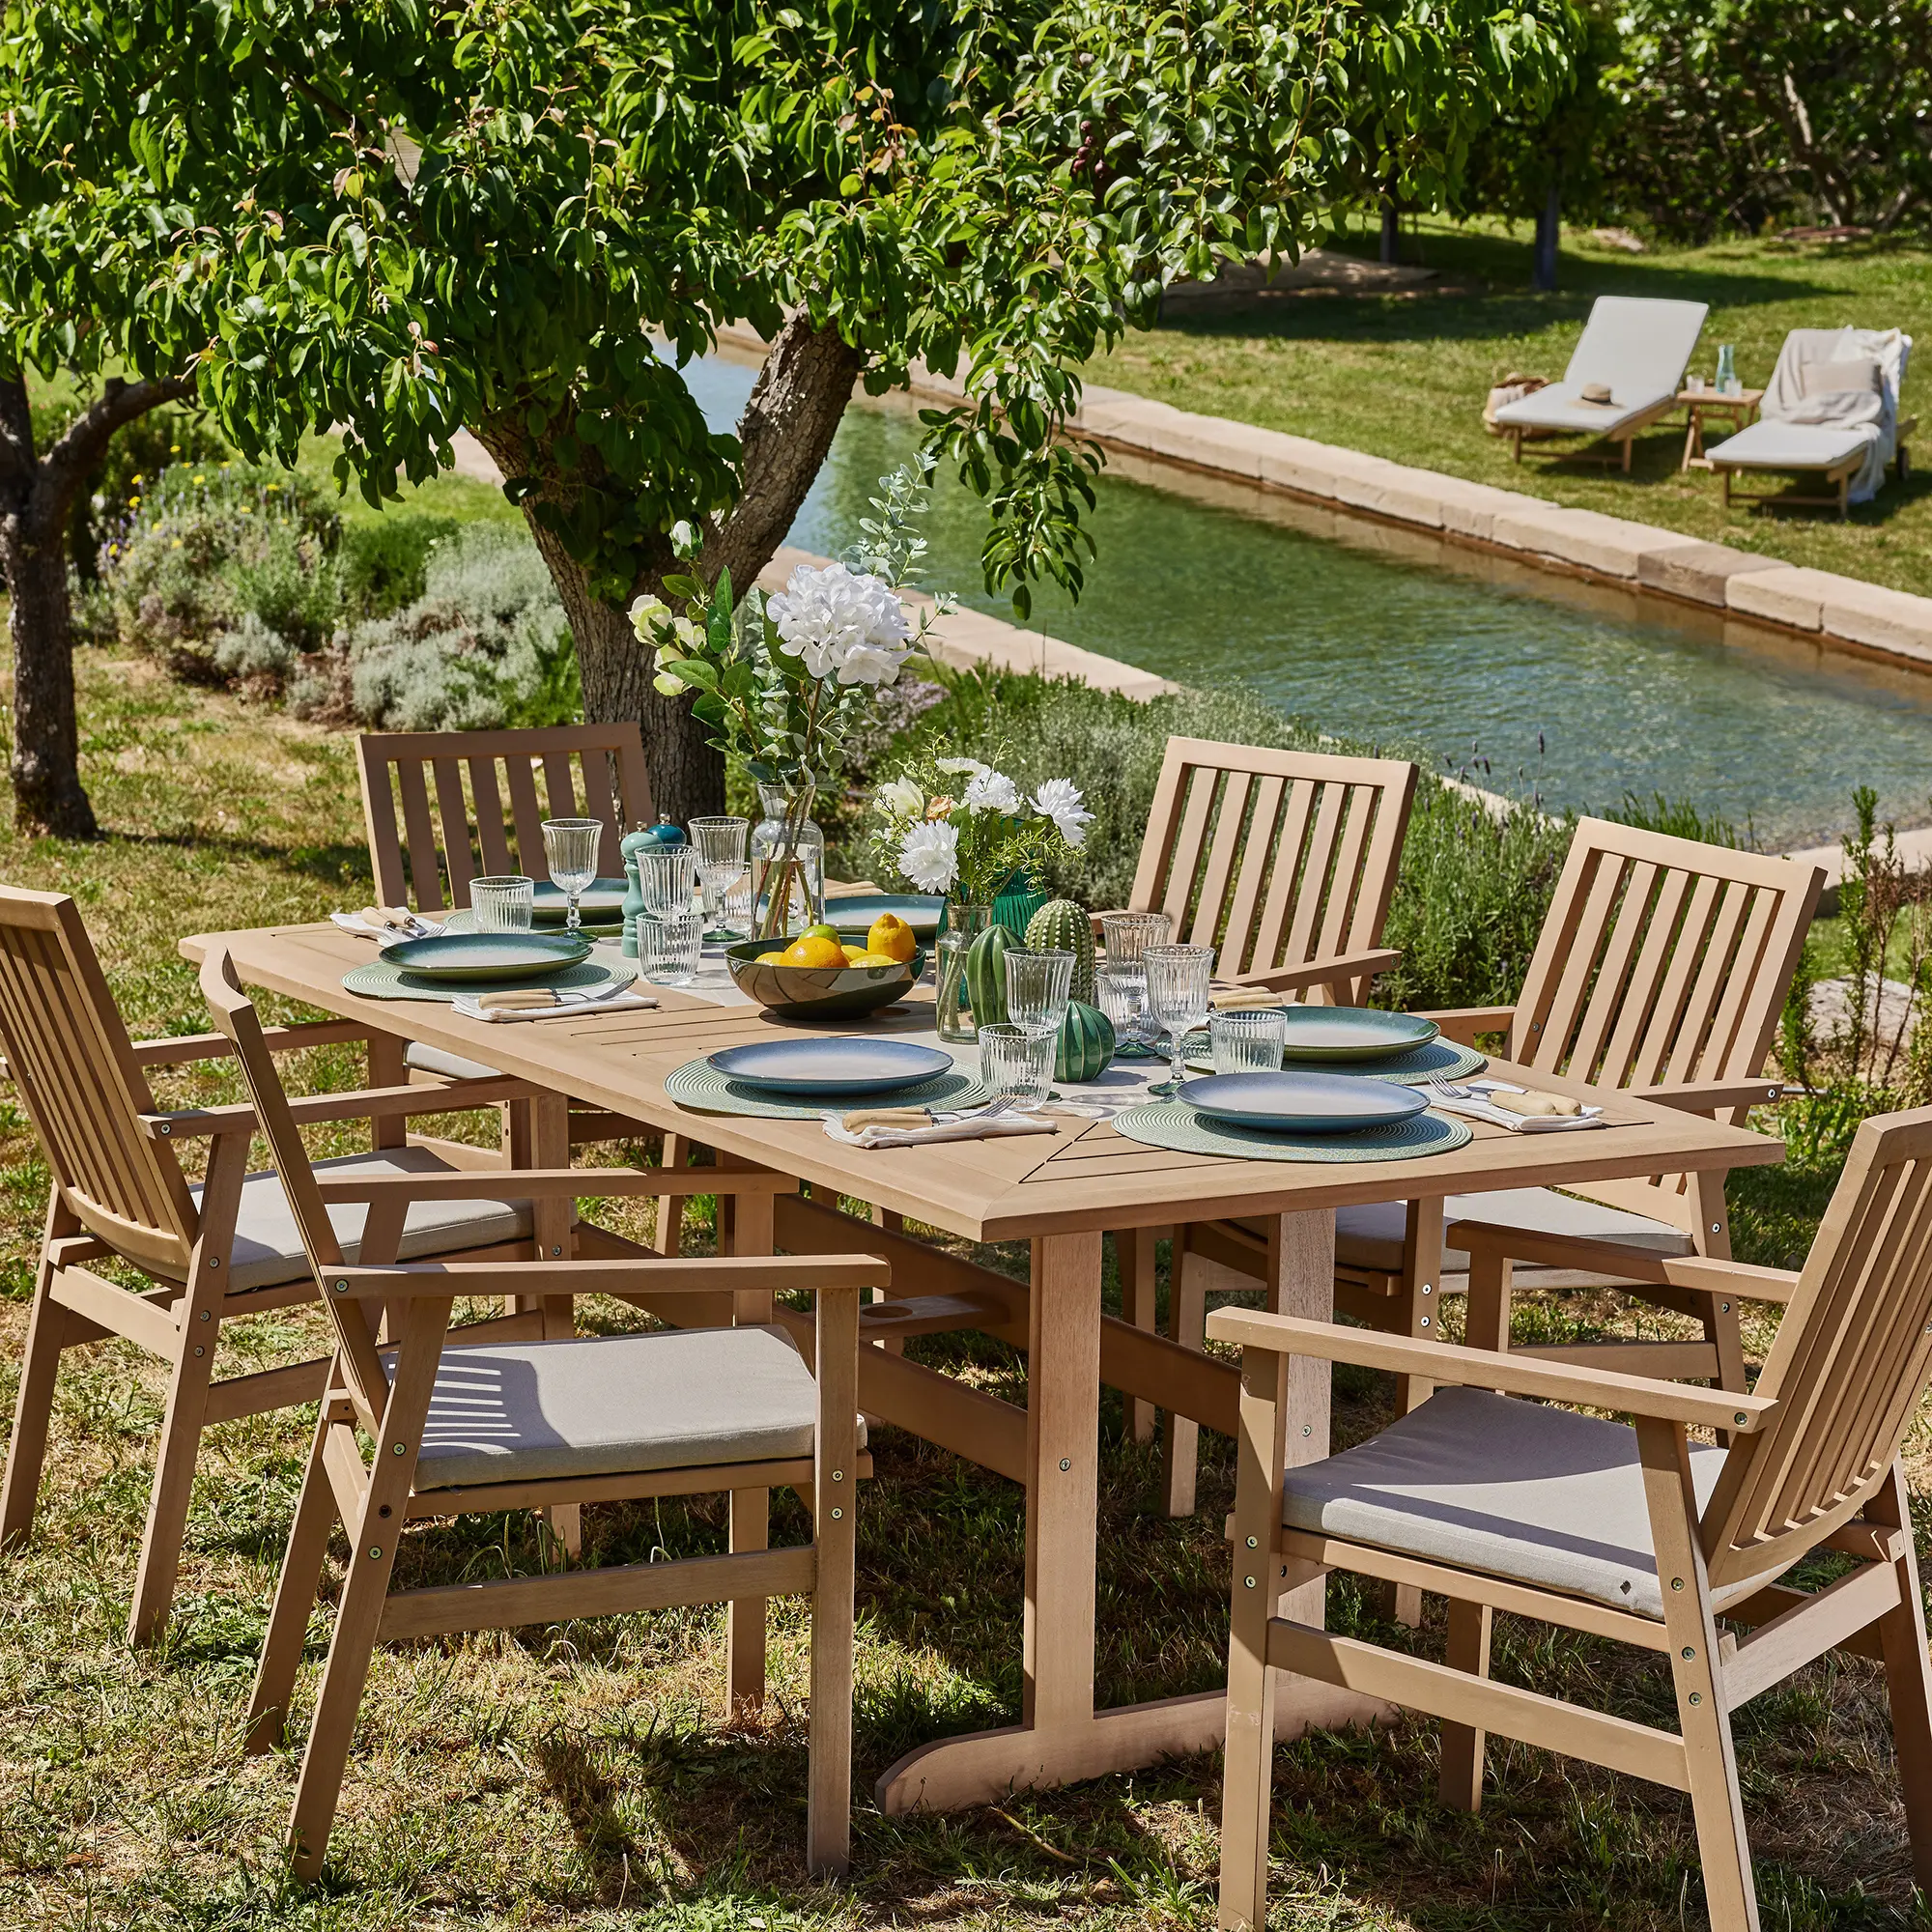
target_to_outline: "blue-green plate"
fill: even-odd
[[[826,898],[825,908],[826,921],[841,931],[864,933],[878,917],[890,913],[902,920],[922,942],[930,943],[936,935],[945,904],[944,896],[908,895],[864,894]]]
[[[562,971],[588,959],[591,948],[588,938],[571,939],[560,933],[516,932],[472,932],[406,940],[382,947],[379,956],[385,962],[424,979],[476,983],[537,977],[548,971]]]
[[[620,923],[628,888],[626,878],[599,877],[580,897],[580,911],[584,923],[605,924]],[[561,924],[567,917],[568,902],[563,891],[548,881],[540,881],[535,884],[533,918],[538,924]]]

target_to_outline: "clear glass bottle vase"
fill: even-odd
[[[749,861],[757,936],[764,938],[794,936],[824,919],[824,835],[810,815],[817,782],[807,774],[793,773],[776,781],[759,781],[758,789],[763,816],[752,830],[749,842]]]
[[[952,1043],[971,1043],[978,1039],[978,1025],[973,1016],[965,980],[966,953],[972,943],[994,923],[992,905],[948,902],[945,929],[936,941],[936,1029],[939,1039]]]

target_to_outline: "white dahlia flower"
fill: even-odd
[[[1084,809],[1083,792],[1069,779],[1055,779],[1042,783],[1033,801],[1039,812],[1051,819],[1068,846],[1077,849],[1083,845],[1087,828],[1094,816]]]
[[[943,820],[917,824],[908,831],[899,848],[899,865],[905,875],[918,890],[928,893],[947,893],[956,881],[958,831],[952,823]]]
[[[1015,783],[1009,778],[995,771],[982,769],[969,780],[963,797],[963,805],[970,810],[991,810],[1007,814],[1016,813],[1021,807],[1021,796]]]

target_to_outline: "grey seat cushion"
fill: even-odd
[[[271,1171],[248,1175],[242,1183],[229,1288],[236,1293],[301,1280],[309,1271],[295,1219],[277,1174]],[[527,1201],[414,1202],[409,1209],[397,1256],[408,1260],[531,1237],[532,1224]],[[318,1176],[450,1173],[449,1164],[425,1148],[405,1148],[315,1162]],[[346,1263],[355,1262],[366,1212],[364,1203],[331,1205],[327,1211]],[[202,1189],[198,1184],[190,1189],[198,1208]]]
[[[1634,1430],[1624,1425],[1487,1391],[1447,1387],[1376,1437],[1320,1463],[1287,1471],[1283,1520],[1289,1525],[1544,1587],[1661,1621],[1662,1603]],[[1715,1488],[1727,1452],[1694,1445],[1690,1451],[1694,1490],[1701,1510]],[[1764,1576],[1715,1592],[1717,1605],[1748,1595],[1770,1578]]]
[[[1632,421],[1674,399],[1674,388],[1656,384],[1613,384],[1613,401],[1607,405],[1588,404],[1581,399],[1581,383],[1563,382],[1550,384],[1496,411],[1495,421],[1507,427],[1536,427],[1596,433],[1601,436],[1611,436]]]
[[[502,1077],[500,1070],[435,1046],[412,1041],[407,1047],[404,1058],[406,1066],[454,1079],[487,1079]]]
[[[469,1348],[444,1347],[418,1462],[418,1489],[656,1470],[810,1456],[815,1438],[816,1386],[811,1373],[781,1328],[743,1326]]]
[[[1876,424],[1848,429],[1813,424],[1760,420],[1712,445],[1706,454],[1717,467],[1797,470],[1832,469],[1857,456],[1880,437]]]
[[[1445,1226],[1461,1220],[1618,1242],[1651,1253],[1681,1255],[1692,1252],[1690,1236],[1666,1223],[1546,1188],[1524,1188],[1448,1198],[1444,1207]],[[1337,1208],[1337,1260],[1344,1265],[1389,1273],[1400,1270],[1406,1229],[1406,1204],[1391,1202]],[[1444,1273],[1466,1273],[1469,1260],[1464,1250],[1444,1249]]]

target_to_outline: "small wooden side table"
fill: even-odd
[[[1714,468],[1703,452],[1703,429],[1705,414],[1713,412],[1728,416],[1736,429],[1742,429],[1757,418],[1764,389],[1747,388],[1727,394],[1709,388],[1694,391],[1687,388],[1678,392],[1677,401],[1687,407],[1688,424],[1681,471],[1695,468],[1707,469]]]

